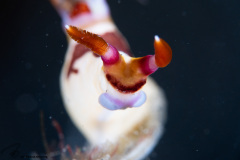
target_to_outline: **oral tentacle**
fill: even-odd
[[[99,98],[99,103],[106,108],[106,109],[111,110],[125,109],[129,107],[138,107],[142,105],[146,100],[146,94],[142,91],[139,92],[134,94],[133,94],[118,96],[113,95],[108,93],[103,93]]]

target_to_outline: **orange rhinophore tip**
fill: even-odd
[[[91,33],[87,31],[73,26],[65,25],[66,30],[68,34],[71,38],[79,43],[83,44],[85,46],[93,51],[93,52],[98,54],[102,56],[108,51],[109,47],[109,46],[105,41],[105,40],[96,34]]]
[[[155,62],[157,66],[162,68],[167,66],[171,61],[172,57],[172,52],[171,47],[167,44],[169,43],[165,42],[162,38],[161,40],[156,34],[154,42],[155,54]]]

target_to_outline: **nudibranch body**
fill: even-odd
[[[83,133],[90,145],[94,146],[98,145],[103,146],[108,143],[115,144],[116,149],[113,154],[108,153],[111,159],[141,159],[147,155],[154,147],[162,133],[166,115],[166,101],[163,92],[153,80],[147,76],[156,71],[158,67],[165,67],[171,60],[172,54],[171,49],[165,41],[156,36],[154,41],[155,55],[151,55],[139,58],[135,58],[131,57],[131,52],[127,42],[112,21],[109,12],[108,6],[104,0],[74,1],[65,1],[51,0],[63,18],[63,23],[67,33],[69,35],[68,40],[69,45],[61,75],[61,89],[64,102],[66,109],[77,128]]]

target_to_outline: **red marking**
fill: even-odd
[[[74,156],[72,149],[70,145],[65,146],[67,147],[67,150],[71,158],[72,157]]]
[[[52,124],[57,131],[60,142],[59,141],[59,146],[62,151],[64,147],[64,135],[61,128],[60,124],[54,119],[52,120]]]
[[[73,65],[75,61],[79,58],[80,58],[88,51],[90,50],[81,44],[77,44],[75,47],[72,58],[70,62],[70,64],[67,75],[67,79],[69,77],[71,73],[75,73],[75,74],[79,72],[77,69],[73,68]]]
[[[73,68],[72,71],[73,73],[77,74],[78,72],[78,70]]]
[[[130,48],[124,37],[119,33],[117,32],[109,32],[107,33],[106,33],[103,35],[102,36],[103,39],[108,43],[115,47],[118,51],[122,51],[129,55],[130,56],[132,55],[131,52]]]
[[[95,53],[92,54],[96,57],[100,57],[101,56]]]
[[[90,13],[90,9],[88,8],[87,4],[82,2],[79,2],[75,4],[73,8],[71,14],[70,12],[70,17],[73,18],[78,15],[84,13]]]
[[[116,48],[117,50],[122,51],[126,53],[131,56],[132,55],[129,47],[127,43],[121,34],[117,32],[109,32],[102,35],[102,37],[103,39],[110,44]],[[74,62],[79,58],[81,58],[89,49],[84,46],[81,44],[77,44],[75,47],[72,58],[70,62],[70,64],[67,75],[67,79],[69,77],[71,73],[78,73],[79,71],[73,67]],[[99,57],[101,57],[100,56],[94,53],[94,56]]]
[[[125,86],[118,80],[114,77],[109,74],[106,74],[106,77],[109,82],[110,82],[113,87],[120,91],[124,93],[131,93],[135,92],[141,88],[146,82],[146,79],[141,80],[133,85],[131,86]]]
[[[114,149],[110,155],[112,158],[114,156],[117,151],[119,147],[118,144],[117,144]]]
[[[92,160],[93,155],[97,153],[99,151],[99,147],[97,146],[96,146],[90,150],[87,154],[88,160]]]

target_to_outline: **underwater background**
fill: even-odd
[[[169,66],[151,75],[164,90],[168,101],[168,116],[164,134],[152,153],[148,158],[152,160],[240,160],[240,154],[240,69],[240,9],[239,11],[240,1],[234,0],[227,1],[223,0],[172,0],[168,1],[156,0],[151,0],[145,5],[133,0],[108,0],[114,22],[127,39],[135,56],[142,56],[154,53],[153,38],[156,33],[169,43],[173,51],[173,59]],[[43,155],[45,151],[41,134],[40,117],[40,111],[43,111],[46,136],[50,145],[57,148],[58,138],[57,132],[51,124],[52,119],[56,119],[62,127],[65,137],[65,144],[84,146],[84,139],[73,125],[64,108],[60,92],[59,77],[67,47],[67,41],[61,27],[61,20],[57,13],[47,0],[2,1],[1,18],[1,28],[0,81],[0,159],[23,159],[18,155],[29,155],[34,151]]]

